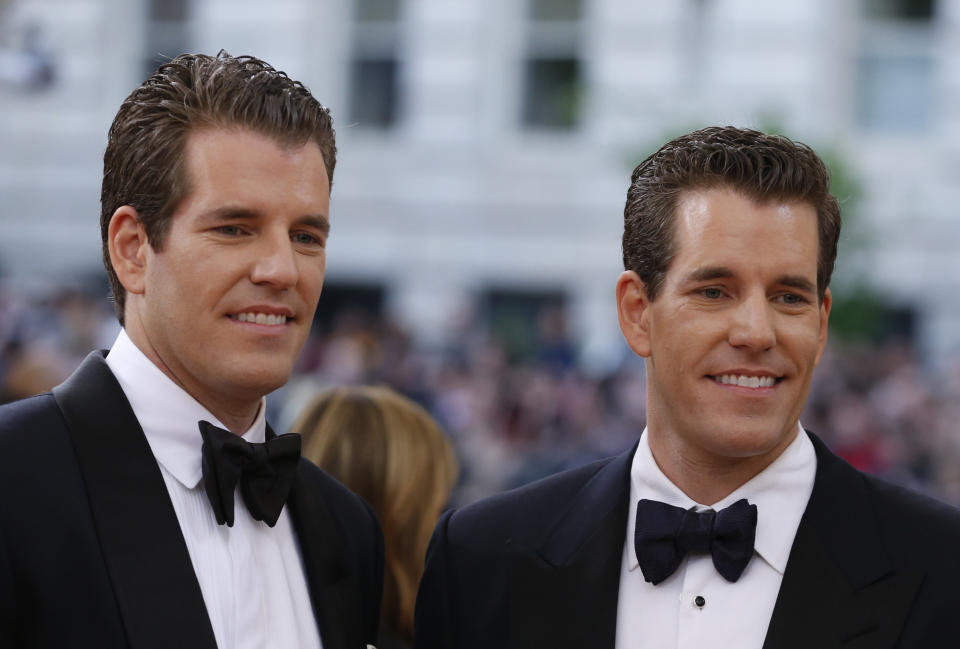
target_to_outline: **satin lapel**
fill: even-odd
[[[318,488],[310,488],[306,473],[308,462],[301,458],[301,465],[289,496],[288,503],[301,550],[314,613],[320,633],[324,649],[337,649],[362,646],[360,613],[346,604],[358,599],[352,592],[358,585],[347,573],[343,559],[346,553],[346,541],[343,531],[324,501]]]
[[[845,648],[882,649],[894,646],[924,575],[917,573],[895,571],[881,544],[868,488],[862,476],[831,453],[817,437],[811,435],[816,451],[818,464],[814,489],[798,530],[788,562],[764,646],[769,649]]]
[[[541,544],[534,548],[517,547],[512,550],[508,582],[508,601],[512,647],[528,649],[539,647],[555,649],[614,649],[620,572],[628,511],[629,473],[634,449],[615,458],[597,472],[569,504],[559,522]]]
[[[52,391],[67,423],[84,480],[95,526],[122,617],[131,649],[165,649],[183,647],[216,649],[215,639],[182,533],[160,471],[138,422],[102,354],[95,352],[88,356],[70,378]]]

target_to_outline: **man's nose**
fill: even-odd
[[[772,311],[772,307],[765,295],[750,295],[736,306],[731,323],[728,338],[731,346],[758,351],[762,351],[776,346],[776,333],[774,319],[775,315]]]
[[[281,235],[265,236],[263,243],[257,251],[257,258],[254,262],[251,274],[251,280],[256,284],[266,284],[282,288],[286,288],[296,285],[299,277],[299,272],[295,251],[289,238],[285,233]]]

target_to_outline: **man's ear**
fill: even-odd
[[[649,329],[649,310],[650,302],[648,298],[645,285],[636,272],[632,271],[625,271],[619,276],[616,287],[617,305],[620,328],[627,343],[634,352],[642,357],[649,357],[651,353]]]
[[[108,247],[111,263],[120,282],[129,294],[143,294],[145,287],[146,258],[148,243],[145,229],[139,219],[137,210],[130,205],[120,206],[113,214],[108,227]]]

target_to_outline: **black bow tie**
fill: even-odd
[[[736,583],[752,556],[757,520],[757,507],[742,499],[717,512],[710,510],[699,512],[684,509],[656,501],[643,499],[638,502],[635,533],[635,549],[645,580],[656,585],[668,578],[677,568],[688,552],[710,552],[716,569],[728,581]]]
[[[234,525],[234,492],[239,481],[243,498],[252,516],[272,527],[276,524],[291,488],[300,456],[301,440],[298,434],[288,434],[276,437],[263,443],[251,443],[206,421],[200,421],[199,426],[203,440],[202,461],[204,487],[219,524]]]

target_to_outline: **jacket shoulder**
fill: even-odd
[[[24,449],[35,446],[42,446],[48,439],[52,429],[61,428],[65,425],[61,412],[52,394],[47,393],[0,405],[0,458],[17,456],[9,454],[15,449]]]
[[[28,424],[36,417],[56,408],[56,403],[51,392],[33,396],[0,405],[0,431],[19,425]]]
[[[818,437],[808,431],[817,454],[817,476],[812,495],[805,516],[812,514],[821,528],[833,538],[832,543],[844,544],[845,540],[840,530],[846,530],[870,537],[876,536],[896,564],[921,566],[948,551],[952,556],[960,545],[960,510],[926,495],[860,471],[830,451]]]
[[[875,517],[888,538],[891,550],[911,553],[917,550],[922,542],[927,549],[923,554],[934,555],[941,551],[952,555],[960,545],[960,509],[924,494],[865,474],[865,479],[873,500]]]
[[[512,539],[528,542],[538,539],[552,528],[577,494],[603,469],[615,458],[606,458],[555,474],[523,486],[491,496],[454,511],[449,517],[447,529],[450,541],[456,545],[498,545]]]

